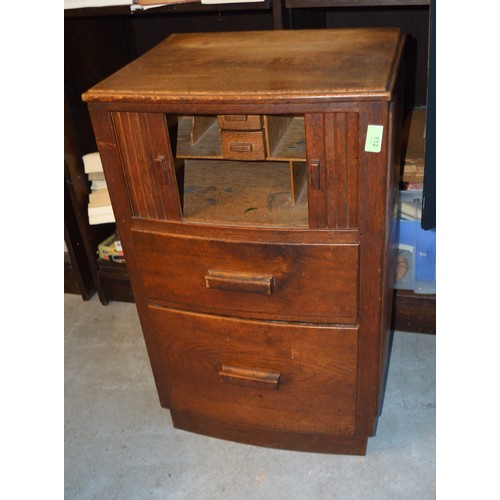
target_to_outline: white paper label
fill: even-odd
[[[382,147],[383,127],[382,125],[368,125],[367,130],[365,146],[365,151],[368,152],[379,153]]]

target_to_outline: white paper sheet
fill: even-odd
[[[210,5],[217,4],[240,3],[247,3],[262,2],[265,0],[201,0],[202,5],[203,4],[212,4]]]
[[[64,0],[64,9],[72,9],[94,7],[100,7],[119,6],[132,5],[134,0]]]

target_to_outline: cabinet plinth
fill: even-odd
[[[374,434],[381,405],[390,334],[395,217],[394,206],[399,171],[400,69],[404,37],[397,28],[172,35],[154,49],[86,92],[83,97],[89,108],[161,404],[170,409],[175,427],[234,441],[278,448],[333,453],[365,454],[367,439]],[[366,149],[368,129],[379,132]]]

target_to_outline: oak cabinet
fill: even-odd
[[[399,131],[401,127],[401,55],[405,37],[397,28],[377,29],[307,30],[174,35],[85,93],[102,161],[161,404],[170,409],[175,427],[216,437],[265,446],[321,452],[364,454],[368,437],[374,434],[380,409],[389,343],[392,297],[395,215],[394,204],[399,176]]]

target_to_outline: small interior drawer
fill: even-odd
[[[209,238],[185,236],[134,230],[134,240],[138,262],[147,297],[165,302],[170,306],[211,313],[243,317],[290,321],[302,321],[326,323],[353,323],[357,321],[358,309],[358,268],[359,248],[357,244],[336,245],[332,244],[317,245],[304,242],[302,244],[225,241]]]
[[[151,306],[149,310],[162,373],[155,378],[165,385],[169,395],[172,415],[186,413],[228,424],[295,432],[309,432],[329,434],[353,434],[355,429],[357,352],[357,327],[333,327],[311,326],[244,320],[188,312]],[[182,425],[176,417],[176,423]]]
[[[237,131],[221,130],[220,133],[223,157],[226,159],[235,160],[265,160],[266,156],[264,138],[262,131]]]
[[[218,115],[217,117],[219,128],[222,130],[261,130],[262,126],[262,119],[261,115]]]

